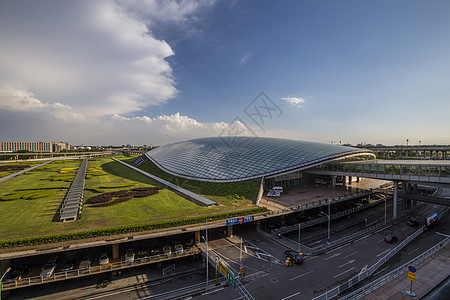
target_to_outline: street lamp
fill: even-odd
[[[212,221],[210,220],[212,219],[208,218],[206,220],[205,234],[206,238],[205,240],[206,250],[206,290],[208,290],[209,286],[209,264],[208,247],[208,236],[207,227],[208,221]]]
[[[328,238],[327,243],[330,243],[330,215],[323,212],[320,212],[320,213],[325,215],[326,217],[327,215],[328,221]]]
[[[5,276],[11,269],[11,268],[10,266],[2,276],[1,275],[0,282],[0,300],[1,300],[1,293],[2,281]]]
[[[384,222],[386,226],[387,218],[387,206],[386,202],[387,200],[386,195],[386,191],[384,191],[384,195],[385,209],[385,213]]]

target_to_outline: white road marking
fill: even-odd
[[[316,244],[321,243],[321,241],[320,239],[319,241],[317,241],[309,244],[312,245]]]
[[[310,271],[305,273],[297,276],[290,279],[289,280],[291,281],[299,278],[309,274],[313,272],[313,270]]]
[[[356,260],[357,259],[352,259],[354,260],[351,260],[346,263],[339,266],[339,268],[340,268],[346,265],[354,263]]]
[[[377,255],[377,257],[378,257],[386,253],[387,252],[388,252],[392,249],[388,249]]]
[[[410,255],[416,251],[420,249],[418,248],[415,249],[409,253],[407,254]]]
[[[288,299],[298,295],[301,293],[299,292],[296,293],[281,299],[282,300]]]
[[[378,243],[383,242],[385,240],[383,239],[382,239],[377,242]]]
[[[345,259],[359,252],[357,251],[354,252],[348,255],[341,258],[341,259]]]
[[[410,227],[407,226],[401,229],[402,231],[408,229]]]
[[[333,255],[329,257],[324,259],[324,260],[328,260],[335,257],[339,256],[341,253],[335,253],[337,254],[333,254]]]
[[[217,289],[207,292],[203,293],[202,294],[202,295],[206,295],[219,291],[224,289],[224,287],[221,288]]]
[[[356,268],[354,267],[351,268],[339,274],[334,276],[333,278],[339,277],[340,276]]]
[[[378,233],[392,226],[393,225],[389,225],[389,226],[383,228],[378,231],[374,232],[377,233]]]
[[[354,241],[355,242],[362,240],[368,237],[372,236],[372,234],[369,234],[369,235],[362,237]]]

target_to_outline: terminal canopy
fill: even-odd
[[[146,153],[147,157],[160,168],[166,172],[176,176],[200,181],[219,182],[234,182],[293,172],[303,170],[332,161],[346,159],[359,160],[376,158],[371,150],[321,143],[286,139],[240,136],[242,137],[216,137],[202,138],[174,143],[157,148]]]

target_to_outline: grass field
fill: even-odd
[[[6,166],[11,165],[11,166],[22,165],[27,165],[31,167],[44,163],[46,161],[36,161],[20,162],[16,162],[0,161],[0,166],[2,165]],[[3,177],[7,176],[14,173],[19,172],[17,171],[5,171],[1,172],[0,170],[0,178]]]
[[[220,205],[211,208],[201,207],[166,189],[160,190],[158,194],[143,198],[134,198],[129,201],[106,207],[92,207],[89,203],[89,198],[102,192],[107,192],[119,190],[128,190],[139,187],[160,186],[148,178],[114,161],[110,158],[97,158],[89,161],[85,189],[84,204],[80,220],[63,223],[57,221],[59,216],[58,211],[63,199],[80,164],[80,160],[55,161],[45,166],[14,178],[0,184],[0,214],[2,218],[2,226],[0,226],[0,240],[6,240],[23,237],[29,237],[117,226],[147,223],[164,220],[191,217],[244,209],[255,207],[250,200],[232,201],[223,195],[209,196]],[[127,160],[132,158],[123,156],[115,158]]]

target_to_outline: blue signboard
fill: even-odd
[[[415,271],[416,273],[416,270],[414,266],[409,266],[408,269],[409,271],[414,273]]]
[[[226,224],[227,226],[230,225],[242,224],[242,223],[254,221],[254,216],[247,216],[243,217],[240,217],[226,220]]]

